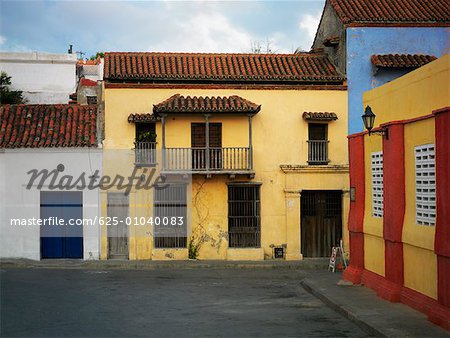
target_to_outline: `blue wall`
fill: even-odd
[[[448,47],[448,41],[450,33],[449,28],[439,27],[422,28],[416,27],[394,27],[390,28],[364,27],[352,27],[347,29],[347,67],[349,122],[349,135],[363,130],[363,126],[361,118],[363,111],[362,94],[366,91],[379,86],[396,78],[404,74],[404,71],[389,71],[383,70],[379,71],[377,75],[373,75],[373,67],[370,60],[373,54],[423,54],[434,55],[438,57],[442,56]]]

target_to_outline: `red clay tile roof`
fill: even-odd
[[[326,56],[308,53],[290,54],[228,54],[184,53],[138,53],[110,52],[105,54],[104,76],[105,80],[114,81],[142,81],[187,83],[192,82],[215,83],[318,83],[342,83],[344,78],[335,68]]]
[[[133,113],[128,116],[128,122],[130,123],[149,122],[154,122],[158,120],[158,119],[154,114],[148,113]]]
[[[19,148],[52,147],[97,147],[96,135],[97,105],[87,105],[83,106],[77,105],[58,104],[56,105],[0,105],[0,148]]]
[[[329,121],[338,119],[337,115],[333,112],[304,112],[302,116],[303,116],[303,119],[308,120],[314,120]]]
[[[89,79],[83,78],[81,78],[80,81],[80,85],[83,86],[97,86],[97,82]]]
[[[154,106],[153,111],[155,114],[164,113],[236,113],[255,114],[259,112],[261,106],[235,95],[227,97],[192,97],[188,96],[186,97],[176,94],[166,100]]]
[[[371,60],[372,64],[378,67],[395,68],[417,68],[437,59],[436,57],[431,55],[409,54],[387,54],[385,55],[372,55]]]
[[[407,23],[417,25],[449,24],[450,20],[450,2],[447,0],[329,0],[335,10],[339,18],[344,24],[355,23],[373,23],[382,25],[384,24]]]

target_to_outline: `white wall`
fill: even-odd
[[[49,54],[37,52],[23,53],[16,53],[2,52],[0,55],[0,70],[5,72],[12,77],[12,88],[16,90],[22,90],[24,93],[24,97],[28,99],[28,104],[45,104],[68,103],[70,94],[76,91],[76,65],[77,59],[76,54]]]
[[[43,149],[8,149],[0,151],[0,258],[26,258],[40,260],[40,226],[11,226],[10,218],[40,218],[40,191],[34,186],[30,189],[25,189],[30,177],[27,172],[32,169],[46,169],[50,171],[57,167],[61,162],[66,168],[58,177],[65,175],[72,175],[77,178],[84,171],[87,179],[97,168],[101,176],[102,156],[101,149],[92,149],[59,148],[51,150]],[[100,251],[100,230],[98,226],[83,226],[83,235],[84,259],[98,259]],[[83,189],[83,218],[94,218],[101,215],[101,207],[99,189],[91,190]],[[48,182],[42,190],[48,191]]]

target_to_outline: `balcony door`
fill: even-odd
[[[136,123],[135,148],[135,164],[141,166],[154,166],[156,163],[156,132],[155,123]]]
[[[323,123],[308,123],[308,164],[313,165],[319,165],[328,164],[328,125]]]
[[[206,153],[206,123],[191,123],[191,137],[192,159],[192,169],[197,170],[206,169],[207,154]],[[209,170],[218,170],[222,169],[222,123],[209,123]]]

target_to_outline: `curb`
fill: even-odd
[[[132,261],[98,260],[94,261],[72,260],[50,260],[36,261],[25,259],[3,259],[0,262],[1,269],[9,268],[28,269],[26,268],[49,269],[106,269],[131,270],[178,269],[182,270],[191,269],[292,269],[315,270],[324,270],[328,265],[328,260],[318,259],[306,259],[299,261],[203,261],[194,260],[180,261],[150,261],[152,260]]]
[[[307,278],[300,281],[300,283],[305,290],[313,295],[320,300],[326,305],[335,311],[339,313],[354,323],[371,336],[380,337],[386,337],[388,336],[374,326],[365,321],[361,319],[351,310],[344,305],[334,300],[330,297],[328,297],[320,291],[320,288],[316,287],[312,281],[309,281]]]

